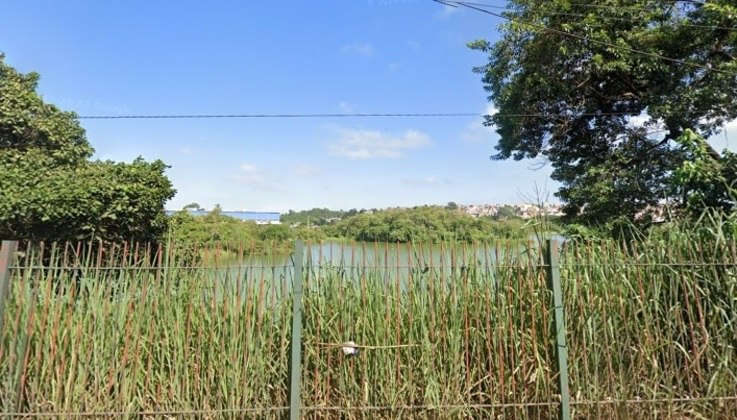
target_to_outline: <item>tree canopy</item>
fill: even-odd
[[[436,206],[422,206],[409,209],[391,209],[359,214],[347,218],[327,227],[331,235],[360,241],[401,242],[432,242],[451,241],[470,242],[494,239],[511,239],[524,238],[527,232],[522,220],[494,221],[489,218],[476,218],[458,211]]]
[[[730,0],[713,0],[705,3],[658,0],[600,0],[588,2],[512,0],[506,12],[500,40],[493,44],[482,40],[471,43],[469,47],[489,54],[488,64],[477,68],[497,112],[486,116],[486,124],[495,127],[500,137],[493,159],[544,159],[553,166],[552,177],[563,184],[557,195],[564,201],[567,217],[598,224],[623,216],[630,219],[665,201],[684,207],[734,207],[733,187],[737,176],[736,158],[728,150],[718,154],[705,140],[722,129],[726,122],[737,118],[737,9]]]
[[[74,113],[62,111],[53,105],[45,103],[36,91],[39,77],[36,73],[21,74],[5,63],[4,56],[0,55],[0,174],[0,239],[56,240],[74,240],[89,239],[155,241],[166,231],[166,218],[163,211],[165,202],[173,196],[175,191],[164,173],[167,167],[161,160],[147,162],[140,158],[129,164],[109,161],[90,160],[94,151]]]
[[[320,226],[329,224],[344,217],[353,215],[358,212],[355,210],[348,211],[338,210],[331,210],[327,208],[315,208],[307,210],[299,211],[290,210],[286,213],[281,215],[280,219],[282,223],[290,225]]]

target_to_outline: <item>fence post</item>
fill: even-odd
[[[17,241],[2,241],[2,245],[0,248],[0,340],[3,336],[4,332],[5,304],[10,292],[11,272],[12,265],[15,253],[17,249]]]
[[[302,240],[297,240],[295,244],[293,288],[293,300],[292,305],[293,313],[291,331],[290,379],[289,383],[290,391],[289,416],[289,420],[298,420],[300,416],[300,392],[301,370],[302,309],[304,249],[304,244]]]
[[[547,268],[548,287],[553,292],[554,319],[556,335],[555,338],[556,343],[555,352],[557,358],[558,370],[558,385],[560,397],[560,420],[571,420],[569,380],[568,371],[566,336],[566,331],[564,315],[564,306],[560,271],[558,241],[551,239],[547,239],[545,250],[545,261]]]

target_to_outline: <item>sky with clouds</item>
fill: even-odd
[[[261,2],[128,1],[124,2],[28,0],[7,0],[0,15],[0,52],[6,53],[6,62],[23,72],[38,71],[42,77],[39,90],[46,100],[81,115],[419,113],[486,113],[493,111],[473,67],[485,63],[486,57],[465,47],[467,42],[481,38],[497,40],[499,19],[470,10],[456,9],[427,0],[332,0]],[[171,166],[167,173],[179,193],[166,207],[174,210],[194,201],[209,209],[217,203],[230,210],[281,211],[326,207],[335,209],[378,208],[454,202],[465,204],[524,202],[538,188],[552,193],[557,185],[548,179],[551,170],[535,161],[489,161],[498,138],[492,129],[483,126],[481,117],[389,118],[328,117],[320,118],[157,120],[81,120],[98,158],[129,161],[138,156],[162,160]],[[711,139],[715,147],[737,149],[737,124],[731,124],[726,134]]]

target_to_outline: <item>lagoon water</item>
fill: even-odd
[[[348,284],[357,284],[362,281],[397,282],[402,289],[411,281],[416,284],[429,280],[447,282],[473,272],[478,277],[493,282],[499,268],[513,266],[537,269],[542,262],[540,248],[534,240],[523,242],[513,241],[487,244],[460,244],[453,246],[438,244],[406,244],[325,242],[317,244],[307,244],[304,248],[304,279],[312,286],[318,285],[326,278],[338,278]],[[294,276],[294,255],[278,255],[274,256],[253,256],[205,268],[206,278],[217,283],[217,289],[234,293],[248,283],[262,285],[275,298],[286,295],[291,289]]]
[[[397,285],[403,290],[409,287],[423,287],[430,283],[449,286],[461,280],[481,281],[495,284],[500,270],[506,267],[540,269],[541,253],[537,240],[511,241],[483,244],[422,244],[354,243],[331,241],[305,245],[303,251],[305,291],[309,293],[318,290],[328,280],[334,284],[336,280],[347,287],[374,282],[381,286]],[[140,270],[134,267],[109,270],[92,268],[80,277],[90,286],[106,284],[127,284],[137,289],[144,283],[157,284],[174,289],[184,286],[200,289],[206,299],[243,296],[256,292],[268,301],[276,302],[290,295],[294,279],[294,255],[283,254],[265,255],[254,254],[234,259],[231,254],[230,258],[208,263],[195,267],[169,267]]]

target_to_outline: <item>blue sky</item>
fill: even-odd
[[[479,76],[470,69],[486,62],[486,57],[465,47],[467,42],[480,38],[496,40],[499,19],[470,10],[455,9],[426,0],[329,0],[265,2],[111,1],[75,0],[69,1],[7,0],[0,15],[0,52],[6,53],[6,62],[23,72],[38,71],[42,77],[39,89],[45,100],[82,115],[348,113],[485,113],[489,107]],[[167,173],[179,193],[166,207],[175,210],[192,201],[210,209],[216,202],[231,210],[286,211],[322,207],[341,209],[456,203],[468,204],[521,202],[538,187],[553,192],[557,185],[548,179],[550,169],[531,161],[489,161],[498,137],[476,117],[426,118],[209,119],[205,120],[81,120],[98,158],[129,161],[138,156],[163,160],[172,167]],[[736,145],[725,136],[712,141],[718,149]],[[737,134],[737,125],[728,132]]]

